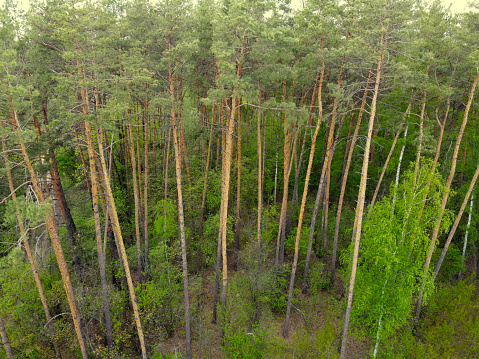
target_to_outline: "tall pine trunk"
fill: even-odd
[[[286,315],[283,330],[283,336],[288,337],[290,314],[291,310],[294,285],[299,255],[299,242],[300,238],[305,206],[306,206],[307,195],[310,177],[315,151],[316,141],[322,121],[322,111],[321,98],[319,98],[319,112],[318,119],[313,137],[312,142],[308,165],[302,199],[295,242],[295,249],[292,270],[289,287],[287,306]],[[321,74],[320,87],[321,89],[324,72],[324,62],[323,64]]]
[[[181,163],[181,150],[178,135],[179,130],[176,118],[175,99],[175,86],[173,76],[173,67],[170,62],[169,69],[169,87],[171,99],[171,117],[174,149],[175,153],[175,167],[177,188],[178,204],[178,218],[180,233],[180,237],[182,257],[182,266],[185,315],[186,352],[186,357],[190,359],[192,358],[191,345],[190,310],[189,295],[189,288],[187,264],[186,239],[184,216],[182,182]],[[171,43],[168,43],[168,47],[170,48]]]
[[[350,142],[348,155],[343,171],[340,193],[337,210],[335,228],[333,248],[332,261],[332,267],[331,271],[332,275],[332,280],[335,280],[336,261],[337,255],[337,247],[339,236],[339,232],[341,216],[345,193],[347,180],[354,150],[361,123],[362,118],[367,100],[368,89],[373,72],[372,69],[369,74],[366,86],[364,92],[358,116],[358,118],[354,132]],[[303,292],[305,289],[303,286]],[[355,222],[354,226],[357,224]]]
[[[443,196],[440,211],[434,227],[424,267],[424,276],[428,272],[432,256],[433,255],[442,220],[449,196],[449,192],[455,173],[458,156],[461,143],[464,133],[475,92],[476,87],[479,80],[479,72],[473,82],[469,94],[460,130],[458,134],[452,160],[450,172],[446,182],[446,191]],[[416,317],[419,317],[422,304],[424,287],[424,280],[421,284],[420,294],[417,299],[415,311]]]
[[[349,286],[348,292],[347,305],[344,322],[344,328],[342,334],[342,339],[340,357],[341,359],[345,359],[346,357],[347,342],[352,305],[357,267],[363,215],[365,202],[365,196],[368,170],[369,160],[369,153],[372,140],[373,127],[376,111],[376,107],[382,68],[383,64],[383,53],[380,51],[377,64],[375,85],[373,95],[366,143],[363,161],[359,192],[358,195],[355,220],[354,237],[354,248]]]

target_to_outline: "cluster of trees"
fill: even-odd
[[[453,15],[437,1],[428,5],[418,0],[309,0],[302,9],[291,10],[288,0],[187,1],[107,0],[98,1],[48,0],[33,4],[27,14],[20,14],[9,1],[0,12],[0,133],[3,161],[0,212],[2,216],[0,330],[7,357],[150,357],[167,352],[158,345],[171,336],[180,336],[184,357],[201,356],[202,313],[215,323],[224,356],[265,356],[246,335],[232,329],[234,302],[228,293],[239,268],[250,273],[251,298],[255,306],[248,325],[253,335],[261,320],[258,309],[262,304],[283,318],[282,335],[287,339],[294,303],[309,292],[320,275],[328,287],[344,288],[344,319],[335,356],[348,357],[349,323],[368,332],[374,344],[371,353],[376,358],[381,343],[410,322],[419,324],[424,301],[433,295],[435,281],[448,281],[478,265],[473,215],[473,192],[479,172],[476,87],[479,80],[478,13]],[[198,301],[198,313],[192,313],[191,299]],[[448,274],[437,277],[443,264]]]

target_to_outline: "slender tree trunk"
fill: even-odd
[[[79,150],[82,163],[82,167],[85,177],[87,185],[87,188],[91,199],[92,194],[91,191],[91,183],[90,178],[88,174],[86,162],[84,156],[83,150],[81,145],[78,133],[78,131],[75,125],[73,126],[77,142],[77,146]]]
[[[293,149],[291,152],[285,150],[285,158],[288,158],[288,162],[285,161],[284,176],[284,188],[282,200],[282,204],[280,216],[279,227],[276,245],[275,268],[275,279],[276,277],[276,273],[282,274],[284,259],[284,234],[286,221],[287,209],[287,203],[289,179],[293,164],[292,161],[292,152],[294,152],[296,145],[296,140],[298,132],[297,130],[294,136]],[[291,144],[285,145],[285,147],[291,148]],[[291,135],[288,136],[289,140],[287,141],[291,142]]]
[[[115,203],[111,187],[110,178],[107,169],[101,136],[97,132],[97,139],[99,148],[99,152],[101,164],[101,170],[103,173],[104,186],[106,190],[106,195],[110,212],[114,234],[117,240],[119,247],[127,281],[129,292],[140,344],[143,359],[147,359],[146,347],[138,307],[138,300],[136,296],[135,290],[127,257],[124,243]]]
[[[149,273],[149,249],[148,226],[148,197],[149,175],[150,168],[149,167],[149,136],[148,138],[149,130],[149,117],[148,113],[149,109],[148,102],[147,98],[144,110],[145,110],[143,131],[144,143],[144,203],[143,207],[144,211],[143,218],[144,222],[143,226],[144,230],[144,257],[145,283],[148,279]]]
[[[137,258],[138,268],[139,280],[140,286],[143,282],[142,273],[142,251],[141,247],[140,224],[140,198],[138,181],[137,174],[137,169],[135,155],[134,143],[132,126],[131,122],[128,126],[128,138],[130,159],[132,170],[133,185],[135,208],[135,232],[137,248]]]
[[[443,196],[441,204],[441,208],[433,230],[432,236],[424,267],[424,275],[427,274],[436,243],[445,209],[449,195],[449,190],[455,173],[458,155],[462,139],[464,135],[465,127],[467,123],[469,113],[473,100],[476,87],[479,80],[479,72],[473,81],[464,113],[462,124],[457,138],[452,160],[450,172],[446,182],[446,191]],[[419,317],[422,304],[424,285],[424,280],[421,285],[420,293],[417,299],[415,313],[416,317]]]
[[[424,121],[426,104],[427,102],[427,97],[428,95],[425,91],[423,98],[421,109],[420,119],[419,126],[418,145],[417,149],[415,167],[414,174],[415,172],[414,178],[414,182],[416,181],[418,174],[422,152],[422,144],[424,135],[423,134]],[[426,76],[428,75],[429,67],[426,72]]]
[[[396,134],[392,144],[387,158],[384,165],[379,179],[369,208],[369,212],[368,215],[370,214],[373,207],[375,203],[380,187],[388,166],[390,160],[394,151],[396,145],[400,134],[404,123],[407,117],[412,106],[412,101],[411,101],[404,115],[403,120]]]
[[[471,197],[469,214],[465,235],[463,248],[462,255],[462,266],[464,269],[466,251],[468,242],[468,237],[472,214],[473,206],[473,202],[474,196],[472,193]],[[458,278],[461,279],[462,275],[462,269],[461,269],[458,274]]]
[[[171,142],[170,131],[168,131],[167,138],[167,142],[168,142],[166,150],[166,158],[164,172],[164,200],[168,199],[167,198],[168,188],[168,178],[169,162],[170,146]]]
[[[235,235],[234,239],[235,243],[234,266],[234,270],[237,271],[239,258],[238,254],[239,250],[240,224],[240,209],[241,199],[240,195],[241,185],[241,107],[238,107],[237,135],[237,180],[236,207],[235,230]]]
[[[79,343],[81,352],[84,359],[88,358],[86,346],[81,329],[80,318],[80,314],[77,308],[73,288],[67,266],[56,225],[55,216],[52,209],[46,212],[45,218],[46,226],[50,236],[60,272],[66,293],[76,333]],[[40,184],[29,157],[23,140],[16,110],[10,105],[10,113],[14,130],[17,135],[24,161],[30,174],[33,187],[37,197],[42,204],[46,202],[46,200]]]
[[[354,150],[357,139],[362,118],[367,100],[368,89],[373,72],[372,69],[369,74],[366,86],[364,92],[358,116],[358,118],[354,132],[353,137],[351,138],[347,160],[345,164],[342,177],[340,194],[337,211],[336,218],[334,238],[332,260],[332,268],[331,272],[333,282],[335,279],[336,262],[337,254],[337,247],[339,235],[340,222],[341,218],[342,209],[346,187],[347,180]],[[304,284],[303,286],[303,291],[305,291]],[[355,222],[354,227],[357,226]]]
[[[354,289],[358,259],[360,239],[361,235],[362,219],[364,210],[366,186],[369,161],[369,153],[372,140],[372,136],[375,116],[376,112],[376,107],[382,68],[383,64],[383,53],[380,52],[377,64],[376,78],[372,101],[371,108],[366,145],[364,154],[360,185],[357,202],[355,221],[355,228],[354,249],[352,261],[352,266],[349,284],[346,312],[344,322],[344,327],[342,335],[342,340],[340,358],[345,359],[346,357],[347,341]]]
[[[258,203],[257,230],[257,245],[258,265],[260,264],[261,258],[261,234],[262,212],[262,204],[263,200],[262,189],[262,161],[261,138],[261,85],[258,79],[258,98],[257,121],[257,158],[258,180]]]
[[[92,199],[95,224],[95,235],[97,247],[98,260],[100,269],[101,292],[107,339],[107,343],[109,350],[113,350],[113,342],[112,327],[108,296],[108,288],[106,276],[106,263],[103,248],[102,246],[100,213],[98,201],[99,194],[99,184],[95,162],[96,162],[95,157],[96,157],[91,133],[90,123],[85,120],[85,131],[88,145],[87,149],[89,157],[92,186]],[[107,215],[106,210],[105,213],[105,218]]]
[[[475,172],[463,201],[456,219],[450,232],[447,239],[434,271],[434,278],[435,280],[443,262],[448,249],[451,242],[459,224],[462,218],[465,208],[475,186],[477,179],[479,175],[479,163]],[[470,224],[470,217],[469,215],[468,228]],[[472,210],[472,198],[471,200],[471,212]],[[465,253],[465,246],[464,247],[464,252],[463,257]],[[465,241],[465,245],[468,243]]]
[[[61,359],[62,357],[55,336],[55,332],[46,298],[40,278],[31,249],[27,234],[25,229],[17,200],[11,172],[11,168],[7,153],[6,143],[4,138],[2,138],[3,155],[5,162],[5,166],[7,173],[7,177],[12,200],[14,204],[17,220],[19,227],[21,236],[30,265],[39,294],[45,314],[46,319],[56,356],[57,359]],[[3,125],[0,126],[3,130]]]
[[[291,203],[291,207],[286,225],[286,236],[288,236],[290,232],[295,203],[298,196],[299,176],[300,175],[303,156],[305,149],[305,145],[307,137],[308,131],[305,127],[301,149],[298,168],[297,169],[295,177],[295,182],[293,191],[293,195]],[[311,125],[313,111],[314,109],[314,105],[316,102],[317,87],[320,75],[320,72],[318,72],[316,78],[315,85],[313,91],[309,112],[307,126]]]
[[[177,185],[179,225],[180,231],[180,236],[182,255],[182,270],[183,274],[185,315],[186,353],[186,358],[192,359],[191,344],[190,311],[188,273],[187,266],[186,235],[184,219],[183,197],[182,188],[181,159],[181,151],[178,136],[179,129],[176,118],[175,99],[175,90],[173,76],[173,67],[171,63],[169,65],[169,85],[171,100],[171,120],[172,124],[173,140],[175,155],[176,181]],[[168,48],[170,48],[170,43],[168,43]]]
[[[14,359],[13,351],[6,331],[2,316],[0,316],[0,333],[4,347],[6,354],[8,359]]]
[[[206,160],[204,184],[203,188],[202,201],[200,212],[199,238],[199,241],[197,245],[196,261],[195,268],[195,274],[198,274],[199,268],[200,244],[203,237],[204,213],[205,204],[207,189],[207,185],[208,175],[210,163],[211,150],[212,146],[214,129],[213,124],[210,129],[210,133],[208,147],[208,151]]]
[[[305,206],[306,205],[307,195],[310,177],[315,150],[317,136],[322,122],[322,111],[321,98],[319,98],[319,114],[318,119],[313,137],[312,142],[308,165],[302,199],[295,242],[295,249],[292,270],[289,287],[287,307],[285,320],[283,330],[283,336],[288,337],[289,322],[291,309],[294,286],[299,254],[299,242],[300,238]],[[320,93],[324,74],[324,64],[323,62],[319,91]]]

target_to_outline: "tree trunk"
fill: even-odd
[[[477,179],[479,175],[479,163],[475,172],[463,201],[456,219],[450,232],[447,239],[434,271],[434,279],[436,279],[439,271],[453,237],[462,218],[465,208],[475,186]],[[470,218],[472,207],[473,200],[471,198],[471,209],[468,224],[468,229],[470,224]],[[463,252],[463,258],[465,254],[465,250],[467,242],[467,234]]]
[[[104,186],[106,190],[106,195],[110,212],[114,234],[117,240],[119,247],[127,281],[130,297],[136,325],[143,359],[147,359],[146,347],[141,322],[139,314],[138,303],[128,261],[117,212],[114,198],[111,187],[110,178],[107,169],[106,162],[104,156],[103,146],[101,137],[97,132],[97,136],[101,166],[101,170],[103,173]]]
[[[369,161],[369,153],[372,140],[372,135],[376,110],[377,99],[379,91],[379,87],[381,76],[381,72],[383,64],[383,53],[380,52],[377,64],[376,78],[371,107],[367,138],[363,161],[360,185],[358,196],[355,220],[355,229],[354,248],[351,273],[348,292],[347,305],[344,322],[344,328],[342,334],[342,340],[340,358],[345,359],[346,357],[347,341],[354,289],[358,259],[360,239],[361,235],[362,219],[364,210],[366,186]]]
[[[374,205],[383,179],[388,166],[390,160],[394,151],[396,145],[400,134],[404,123],[407,117],[412,106],[412,101],[411,101],[404,115],[403,120],[396,134],[392,144],[387,158],[384,165],[379,179],[369,208],[369,212],[368,215],[369,215]]]
[[[263,200],[262,189],[262,165],[261,126],[261,85],[258,79],[258,98],[257,121],[257,159],[258,181],[258,203],[257,230],[257,245],[258,267],[261,262],[261,234],[262,212],[262,204]]]
[[[13,351],[7,334],[3,320],[3,319],[0,315],[0,333],[4,347],[6,354],[8,359],[14,359]]]
[[[237,182],[236,205],[235,232],[235,236],[234,239],[235,243],[234,266],[234,270],[237,271],[239,258],[238,256],[239,248],[240,226],[240,209],[241,199],[240,195],[241,183],[241,107],[238,107],[237,135]]]
[[[138,182],[137,173],[137,169],[135,155],[134,143],[132,126],[131,122],[128,126],[128,138],[130,159],[132,170],[133,185],[135,208],[135,232],[137,248],[137,260],[138,266],[139,280],[140,286],[143,282],[142,273],[142,251],[141,247],[140,226],[140,217],[139,219],[140,211],[140,198]]]
[[[46,213],[45,218],[46,226],[50,236],[60,272],[66,293],[75,329],[83,359],[89,358],[88,357],[86,346],[81,330],[80,315],[75,300],[73,288],[67,266],[56,225],[55,216],[52,209]],[[31,181],[36,195],[40,203],[45,203],[46,201],[45,197],[27,152],[22,136],[16,110],[10,105],[10,113],[14,130],[16,132],[23,157],[24,160],[31,177]]]
[[[89,157],[92,186],[92,194],[93,210],[95,222],[95,234],[100,272],[101,291],[103,308],[107,338],[107,342],[109,350],[113,350],[113,341],[112,328],[108,296],[108,288],[106,276],[106,263],[104,253],[102,246],[100,213],[98,201],[99,192],[99,183],[97,175],[97,170],[95,164],[95,151],[92,139],[90,124],[88,121],[85,121],[85,130],[87,142],[87,149]],[[106,210],[105,212],[105,218],[107,215]]]
[[[186,235],[184,217],[182,186],[181,161],[181,150],[178,135],[178,126],[176,118],[175,101],[175,90],[173,76],[173,68],[171,62],[169,65],[169,85],[171,100],[171,117],[174,149],[175,153],[175,163],[178,203],[178,218],[180,233],[180,237],[182,253],[182,266],[185,313],[186,351],[186,355],[187,359],[192,359],[191,344],[190,311],[188,273],[187,266]],[[168,43],[168,47],[170,48],[170,43]]]
[[[288,236],[290,232],[293,214],[294,212],[294,206],[298,196],[299,176],[300,175],[303,156],[305,149],[305,145],[307,137],[308,131],[307,127],[311,125],[312,116],[314,108],[314,105],[316,101],[317,87],[320,75],[320,71],[317,74],[312,96],[311,101],[308,118],[307,125],[304,132],[299,161],[299,164],[296,172],[293,193],[292,201],[291,202],[291,206],[288,218],[286,225],[286,236]]]
[[[337,248],[339,233],[339,229],[346,185],[353,153],[359,131],[360,126],[365,107],[367,100],[368,87],[369,87],[373,71],[371,70],[369,74],[366,86],[364,92],[362,100],[354,133],[349,146],[349,150],[347,160],[345,164],[342,177],[340,194],[337,211],[336,218],[334,238],[332,260],[332,268],[331,272],[333,282],[335,279],[336,260],[337,254]],[[303,292],[305,289],[303,284],[303,286]]]
[[[465,235],[463,248],[462,255],[462,267],[464,268],[465,261],[465,257],[468,241],[468,235],[471,222],[472,213],[473,207],[473,202],[474,196],[472,193],[471,197],[469,214]],[[461,269],[458,274],[458,278],[461,279],[462,275],[462,269]]]
[[[144,119],[143,129],[144,151],[144,193],[143,218],[144,222],[143,226],[144,230],[144,257],[145,283],[148,279],[149,271],[148,272],[149,260],[149,249],[148,226],[148,197],[149,175],[150,168],[149,167],[149,139],[148,135],[149,131],[148,100],[147,98],[145,105],[144,112],[145,110]]]
[[[452,160],[450,172],[446,182],[446,191],[444,194],[441,204],[441,208],[433,230],[432,236],[424,267],[424,275],[427,273],[435,247],[441,224],[443,215],[444,214],[449,195],[449,191],[455,173],[459,150],[464,133],[466,124],[467,124],[469,112],[472,104],[476,87],[479,80],[479,72],[475,78],[471,87],[460,130],[457,138]],[[416,317],[419,317],[423,296],[424,280],[421,285],[420,294],[417,299],[415,313]]]
[[[291,309],[295,278],[297,268],[299,253],[299,242],[301,235],[301,231],[305,206],[306,204],[308,188],[312,166],[315,150],[317,136],[322,123],[322,111],[321,98],[319,94],[319,114],[318,119],[313,137],[312,142],[308,165],[300,210],[299,219],[295,242],[295,249],[292,270],[289,287],[287,307],[285,320],[283,330],[283,337],[288,337],[289,322]],[[324,63],[323,63],[319,88],[319,93],[321,93],[322,82],[324,74]]]
[[[200,210],[200,215],[199,236],[199,240],[197,246],[196,260],[195,269],[195,274],[198,274],[199,268],[200,244],[203,237],[204,213],[205,204],[207,188],[207,182],[210,163],[211,150],[213,139],[214,128],[212,124],[210,129],[210,133],[208,147],[205,170],[205,176],[203,189],[201,209]]]
[[[35,262],[28,239],[28,238],[18,204],[12,177],[10,162],[7,153],[6,142],[4,138],[2,138],[3,157],[5,161],[5,165],[9,187],[13,203],[14,203],[17,220],[19,227],[21,236],[33,275],[39,294],[45,314],[47,324],[57,359],[61,359],[62,357],[55,336],[55,332],[46,298],[38,271]],[[0,128],[3,128],[3,124],[0,124]],[[2,333],[2,339],[3,337],[4,327]],[[9,355],[6,347],[7,355]]]

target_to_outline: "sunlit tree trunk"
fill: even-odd
[[[133,311],[142,353],[142,358],[147,359],[147,355],[145,341],[143,331],[139,314],[138,303],[128,261],[125,247],[119,222],[115,201],[113,195],[110,181],[110,177],[107,171],[107,167],[104,155],[104,150],[101,136],[97,132],[97,138],[99,150],[99,154],[101,163],[101,170],[103,173],[104,187],[106,190],[106,194],[113,230],[117,240],[123,263]]]
[[[6,141],[2,137],[2,143],[3,155],[5,162],[5,169],[6,169],[9,188],[13,203],[14,203],[17,220],[19,227],[21,236],[27,257],[28,258],[34,279],[45,314],[47,324],[54,348],[57,359],[61,359],[62,357],[55,336],[55,332],[45,294],[43,288],[30,245],[18,204],[11,171],[11,168],[7,153]],[[2,129],[4,125],[0,125]],[[9,355],[6,347],[7,355]]]
[[[182,266],[185,313],[186,355],[188,359],[192,359],[191,344],[190,313],[189,292],[188,272],[187,267],[186,236],[184,218],[183,199],[181,165],[181,150],[178,135],[179,130],[176,118],[175,99],[175,88],[173,76],[173,66],[170,62],[169,67],[169,87],[171,99],[171,118],[175,156],[176,181],[177,185],[178,205],[178,220],[180,232],[180,236],[182,256]],[[171,45],[169,41],[168,45],[169,49]]]
[[[322,108],[320,94],[319,97],[319,114],[318,119],[313,137],[312,142],[308,165],[302,199],[295,242],[295,249],[292,270],[289,287],[287,306],[286,315],[283,330],[283,336],[288,338],[289,324],[295,278],[299,255],[299,242],[300,238],[305,206],[306,206],[307,195],[310,177],[315,151],[316,141],[322,121]],[[319,88],[321,93],[321,89],[324,72],[324,63],[323,63]]]
[[[75,330],[79,343],[82,356],[84,359],[88,358],[86,344],[81,330],[80,315],[75,300],[73,288],[67,266],[56,225],[55,216],[52,209],[46,213],[46,226],[51,239],[53,248],[56,256],[58,265],[64,286],[74,325]],[[21,132],[17,113],[14,107],[10,105],[10,112],[12,123],[14,130],[17,135],[18,140],[23,158],[31,177],[31,181],[36,195],[40,203],[46,203],[46,199],[43,192],[34,169],[31,162],[24,143]]]
[[[354,289],[358,259],[360,239],[361,235],[362,220],[364,209],[367,178],[369,161],[369,154],[372,138],[373,128],[376,111],[376,107],[382,68],[383,64],[383,53],[380,51],[377,64],[375,85],[373,95],[371,106],[367,137],[363,161],[361,177],[356,209],[355,224],[354,233],[355,231],[354,248],[349,286],[348,292],[347,305],[344,322],[344,328],[342,334],[342,340],[340,358],[345,359],[346,357],[347,342],[352,305]]]
[[[434,278],[435,280],[443,262],[448,249],[463,215],[465,208],[474,188],[478,178],[479,174],[479,163],[472,179],[467,192],[465,196],[455,221],[449,234],[434,271]],[[473,199],[471,197],[471,209],[469,214],[469,218],[467,228],[468,229],[470,225],[471,216]],[[467,243],[467,229],[466,231],[466,236],[463,253],[463,259],[465,255],[465,251]]]
[[[471,222],[473,206],[473,202],[474,196],[472,193],[471,197],[469,213],[464,240],[464,242],[462,254],[462,266],[464,267],[466,251],[467,250],[468,238],[469,231]],[[458,278],[461,279],[462,275],[462,269],[461,269],[458,274]]]
[[[369,214],[370,213],[375,203],[380,187],[388,166],[390,160],[394,151],[396,145],[404,123],[407,117],[412,106],[412,102],[411,102],[408,107],[404,115],[403,120],[396,134],[392,144],[387,158],[385,162],[381,173],[374,193],[371,202],[369,210]]]
[[[339,235],[339,232],[342,209],[346,187],[347,180],[354,150],[357,139],[362,118],[367,100],[368,89],[373,72],[372,69],[369,74],[366,86],[364,92],[358,116],[358,118],[354,133],[351,139],[348,156],[343,171],[340,194],[337,211],[336,218],[334,238],[332,260],[332,280],[335,281],[335,275],[337,252],[337,247]],[[303,285],[303,291],[305,291],[305,287]],[[354,227],[357,225],[355,223]]]
[[[441,208],[431,236],[431,240],[426,259],[424,267],[424,274],[426,274],[429,269],[432,256],[436,245],[436,241],[439,233],[440,227],[449,195],[449,190],[451,186],[455,173],[458,156],[461,143],[464,133],[475,92],[476,87],[479,80],[479,72],[473,82],[469,94],[460,130],[458,134],[452,159],[450,172],[446,182],[446,191],[443,196],[441,204]],[[421,285],[420,295],[418,296],[416,304],[415,313],[416,317],[419,317],[422,304],[424,287],[424,280]]]

